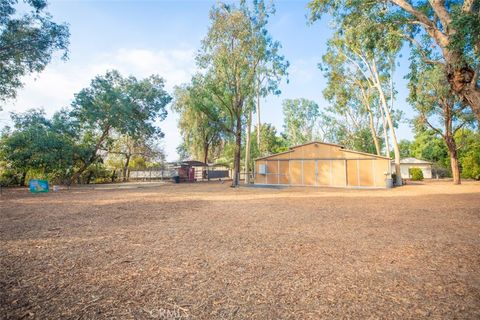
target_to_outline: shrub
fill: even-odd
[[[423,173],[421,169],[419,168],[410,168],[409,171],[410,176],[413,181],[419,181],[423,180]]]
[[[444,167],[444,166],[437,163],[434,163],[432,166],[432,178],[447,178],[452,176],[451,174],[451,170],[448,168]]]
[[[6,170],[4,171],[0,171],[0,185],[1,187],[14,186],[18,186],[20,183],[20,175],[19,175],[14,172],[10,170]]]

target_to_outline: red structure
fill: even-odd
[[[202,162],[196,161],[184,161],[178,163],[176,168],[178,175],[178,182],[194,182],[196,181],[195,172],[195,167],[199,167],[206,168],[208,167],[208,165]]]

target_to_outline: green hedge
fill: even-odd
[[[410,176],[413,181],[420,181],[424,179],[422,170],[419,168],[410,168],[409,171]]]

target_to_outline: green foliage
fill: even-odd
[[[218,121],[214,121],[208,116],[206,112],[211,113],[213,112],[215,101],[214,97],[207,91],[201,80],[197,77],[191,84],[175,88],[174,99],[172,110],[178,113],[179,117],[178,126],[183,139],[183,146],[186,152],[195,159],[206,162],[208,162],[208,158],[212,156],[215,149],[221,142],[222,136],[224,135],[221,127]]]
[[[451,6],[452,28],[456,31],[452,36],[449,48],[457,52],[463,52],[463,58],[467,64],[474,65],[478,65],[480,61],[480,53],[478,49],[478,45],[480,42],[480,17],[479,13],[480,2],[474,0],[474,9],[470,12],[465,12],[457,5]]]
[[[140,154],[149,160],[157,160],[159,156],[153,142],[163,134],[153,123],[156,119],[164,119],[166,115],[165,105],[171,100],[163,88],[163,80],[155,76],[139,81],[132,77],[123,79],[117,72],[111,71],[104,77],[97,77],[92,82],[92,86],[77,94],[71,110],[63,110],[54,114],[50,120],[42,110],[31,110],[22,114],[11,114],[14,125],[13,130],[6,130],[2,133],[0,148],[0,158],[3,180],[9,180],[23,185],[31,177],[42,177],[57,183],[66,183],[70,181],[89,181],[94,178],[103,177],[103,159],[106,153],[121,155],[129,159]],[[103,151],[103,158],[98,151]]]
[[[278,95],[281,93],[279,85],[283,77],[288,76],[287,70],[289,66],[289,62],[279,53],[282,47],[280,41],[274,41],[267,28],[269,17],[276,12],[272,1],[268,7],[263,0],[252,0],[252,6],[248,6],[246,1],[241,4],[241,8],[250,19],[255,40],[255,53],[254,62],[255,72],[256,94],[260,96],[264,97],[271,93]]]
[[[422,170],[419,168],[409,168],[409,173],[413,181],[420,181],[424,179]]]
[[[314,140],[317,136],[316,125],[320,115],[318,105],[313,101],[301,98],[302,99],[287,99],[282,102],[284,118],[284,133],[289,146],[300,145]]]
[[[459,158],[462,170],[461,173],[462,178],[473,179],[480,180],[480,133],[469,130],[463,130],[457,133],[456,138],[462,146],[459,153]]]
[[[329,107],[325,111],[320,113],[320,119],[318,123],[319,131],[318,139],[322,141],[339,144],[353,150],[375,154],[377,152],[374,140],[369,127],[364,122],[361,126],[353,125],[344,118],[345,114],[341,114],[334,111]]]
[[[172,100],[164,89],[164,80],[158,76],[154,75],[142,80],[138,80],[134,77],[123,78],[118,71],[110,70],[103,76],[96,76],[91,82],[90,87],[83,89],[76,94],[72,106],[72,115],[77,119],[85,129],[108,134],[113,130],[121,134],[127,134],[131,136],[154,135],[162,135],[161,130],[152,123],[157,119],[164,120],[167,114],[166,105]]]
[[[0,147],[0,157],[11,170],[22,177],[20,183],[23,184],[28,173],[35,173],[39,176],[46,177],[50,179],[63,179],[71,173],[69,170],[73,165],[75,160],[75,134],[66,130],[65,123],[61,123],[59,119],[64,117],[63,111],[58,113],[51,120],[46,118],[43,110],[37,110],[33,109],[22,114],[12,114],[12,119],[14,123],[14,130],[11,132],[6,132],[2,135]]]
[[[250,167],[253,167],[254,159],[266,154],[273,154],[283,152],[288,150],[288,144],[286,140],[281,136],[277,134],[277,130],[273,125],[268,123],[263,123],[260,128],[260,134],[261,138],[262,150],[260,150],[256,139],[251,139],[250,143],[251,147]],[[258,130],[255,127],[252,132],[252,136]]]
[[[63,59],[67,58],[67,49],[69,42],[69,31],[66,24],[58,24],[52,21],[51,15],[44,11],[47,5],[47,0],[24,1],[25,5],[17,5],[17,0],[4,0],[0,2],[0,101],[9,98],[15,98],[17,89],[22,86],[22,82],[21,78],[26,75],[33,73],[41,72],[50,61],[54,52],[59,51],[63,52]],[[22,9],[29,11],[21,13]],[[18,8],[22,8],[19,12]]]
[[[108,71],[104,76],[98,76],[92,80],[90,87],[83,89],[76,95],[72,105],[71,116],[79,122],[82,135],[82,143],[87,147],[83,159],[83,165],[79,167],[75,175],[75,179],[79,176],[92,164],[96,162],[99,150],[109,150],[112,146],[113,142],[111,138],[114,133],[128,136],[135,141],[147,138],[162,138],[163,134],[160,129],[153,124],[157,120],[165,120],[167,113],[166,106],[172,99],[164,89],[164,80],[158,76],[154,75],[142,80],[138,80],[132,76],[124,78],[116,70]]]
[[[438,137],[436,133],[432,130],[424,130],[417,133],[414,140],[411,145],[410,154],[414,157],[419,159],[426,160],[431,162],[438,163],[447,168],[449,167],[448,152],[447,148],[445,144],[442,139]]]
[[[429,1],[377,0],[373,1],[351,0],[313,0],[308,4],[311,11],[310,22],[314,21],[329,13],[341,29],[358,24],[359,30],[368,39],[373,39],[375,44],[384,42],[386,46],[390,46],[390,39],[378,37],[379,33],[371,24],[369,32],[363,32],[362,21],[357,18],[367,13],[377,12],[373,20],[384,29],[394,30],[392,36],[410,42],[412,52],[416,53],[425,63],[444,67],[444,79],[448,81],[449,87],[458,96],[460,101],[471,107],[478,121],[480,121],[480,102],[478,98],[480,91],[480,84],[478,76],[480,57],[478,45],[480,38],[480,16],[478,12],[480,5],[478,1]],[[367,40],[359,39],[361,43],[370,44]]]
[[[235,171],[233,185],[238,185],[242,147],[242,134],[247,118],[254,106],[253,102],[255,95],[265,95],[269,92],[277,93],[279,80],[285,73],[288,65],[282,56],[278,54],[280,47],[279,43],[273,41],[266,28],[269,14],[274,12],[266,9],[264,1],[253,1],[253,8],[249,7],[246,1],[241,1],[239,6],[220,3],[212,8],[210,15],[211,25],[206,36],[202,42],[202,48],[197,56],[197,64],[203,71],[202,81],[206,90],[214,99],[214,104],[195,104],[196,108],[219,126],[226,135],[234,138],[234,145],[233,166]]]
[[[414,157],[411,151],[412,147],[412,142],[405,139],[404,139],[399,142],[400,154],[402,159],[403,158]]]

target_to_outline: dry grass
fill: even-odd
[[[285,189],[229,188],[227,184],[168,185],[152,188],[124,190],[76,190],[54,194],[32,195],[22,192],[6,191],[0,201],[0,318],[77,319],[107,318],[144,319],[162,318],[223,319],[418,318],[480,318],[480,184],[471,182],[457,187],[442,182],[408,186],[392,190],[357,190],[298,188]]]

